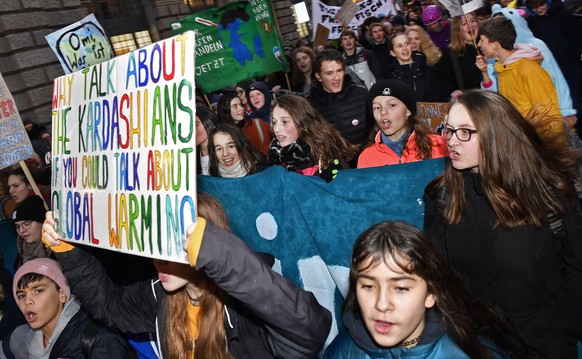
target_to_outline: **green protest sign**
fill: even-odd
[[[192,29],[196,33],[195,56],[195,67],[196,83],[204,92],[208,93],[243,80],[283,70],[287,71],[289,67],[283,55],[270,5],[267,0],[250,0],[231,3],[224,7],[212,9],[192,15],[172,24],[175,33],[179,34]]]

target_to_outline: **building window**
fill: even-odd
[[[297,32],[299,33],[299,37],[302,38],[308,38],[309,36],[309,25],[308,27],[309,22],[298,23],[298,16],[295,10],[295,6],[291,6],[291,9],[293,13],[293,15],[295,19],[295,23],[297,27]]]
[[[147,30],[138,32],[125,34],[121,35],[111,36],[110,39],[114,51],[116,56],[124,54],[146,46],[153,43],[152,42],[149,32]]]

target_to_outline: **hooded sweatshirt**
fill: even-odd
[[[502,62],[497,62],[494,68],[498,75],[498,87],[499,93],[508,99],[519,111],[523,116],[527,118],[529,112],[534,108],[544,114],[545,120],[553,133],[563,132],[562,116],[561,116],[557,93],[551,78],[547,72],[542,68],[540,64],[543,59],[540,49],[526,44],[515,44],[516,51]]]
[[[568,116],[576,114],[576,110],[573,108],[571,96],[568,84],[557,62],[548,46],[541,40],[535,37],[531,30],[528,28],[527,21],[514,9],[504,8],[497,4],[493,4],[492,9],[493,15],[500,13],[504,16],[512,21],[517,34],[516,43],[521,44],[530,44],[540,49],[543,56],[543,60],[540,64],[550,75],[557,92],[562,116]],[[497,91],[497,73],[493,70],[495,61],[491,59],[488,62],[488,74],[494,84],[486,89],[492,91]]]
[[[251,114],[251,118],[260,118],[268,124],[270,123],[270,116],[272,97],[268,87],[264,82],[259,81],[251,84],[246,90],[245,95],[248,103],[252,110]],[[250,92],[254,90],[258,90],[262,92],[265,98],[265,103],[262,107],[257,109],[252,103],[250,99]]]
[[[448,334],[441,316],[434,310],[429,310],[426,315],[425,328],[417,345],[411,348],[403,348],[399,346],[387,348],[380,347],[375,343],[365,327],[360,317],[344,311],[343,318],[345,327],[327,349],[324,355],[324,359],[404,359],[408,358],[421,359],[445,358],[470,359],[459,347]],[[494,358],[507,358],[498,351],[492,348],[491,352]]]

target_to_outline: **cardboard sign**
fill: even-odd
[[[98,63],[111,59],[114,55],[109,40],[101,26],[93,14],[91,14],[81,20],[64,28],[45,36],[46,40],[57,56],[66,74],[68,74]]]
[[[186,263],[182,246],[186,229],[197,218],[196,201],[195,106],[194,59],[194,32],[182,34],[59,78],[54,81],[52,109],[53,131],[52,208],[58,223],[58,230],[65,240],[132,254]]]
[[[317,24],[317,25],[314,42],[312,47],[316,49],[320,46],[325,46],[329,37],[330,31],[330,29],[329,29],[324,26],[320,24]]]
[[[25,128],[24,127],[20,116],[13,98],[1,74],[0,75],[0,169],[5,168],[24,160],[28,159],[34,155],[34,151]]]
[[[351,0],[345,0],[343,4],[334,17],[334,19],[338,20],[343,26],[347,26],[354,18],[360,9],[358,5]]]
[[[432,102],[417,102],[417,111],[415,116],[417,119],[426,121],[431,129],[432,132],[439,133],[444,126],[444,122],[445,120],[451,105],[451,103],[446,102],[442,103]]]

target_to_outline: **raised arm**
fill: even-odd
[[[331,314],[317,302],[313,294],[299,288],[272,270],[242,241],[232,234],[219,228],[211,223],[199,218],[195,230],[186,244],[191,265],[197,269],[202,270],[224,291],[241,302],[266,323],[275,351],[275,356],[289,358],[314,357],[322,347],[328,335],[331,324]]]
[[[73,293],[78,297],[86,311],[95,319],[110,327],[116,328],[123,332],[139,333],[156,331],[155,322],[157,311],[157,304],[154,294],[152,281],[141,282],[128,286],[118,286],[113,283],[99,261],[93,256],[84,250],[64,241],[56,231],[51,212],[47,212],[47,219],[43,227],[43,241],[55,254],[56,258],[63,268],[63,272],[68,280]]]

